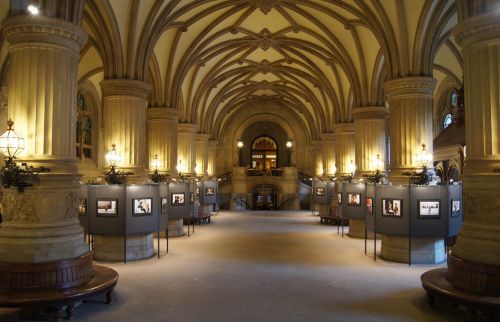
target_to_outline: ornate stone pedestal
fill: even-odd
[[[126,252],[126,261],[136,260],[149,258],[154,255],[153,234],[148,234],[146,235],[137,235],[127,236],[126,241],[126,251],[125,249],[125,243],[124,236],[104,236],[96,235],[94,236],[93,251],[93,255],[94,259],[102,261],[124,261],[124,256]]]
[[[411,241],[411,264],[437,264],[446,261],[444,240],[442,239],[428,238],[413,238]],[[381,248],[381,258],[385,260],[396,262],[407,263],[409,262],[409,239],[405,237],[381,235],[382,239]]]

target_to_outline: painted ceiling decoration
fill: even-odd
[[[91,81],[99,91],[99,82],[105,79],[126,78],[150,82],[154,86],[150,98],[150,106],[176,108],[179,112],[179,122],[197,123],[201,133],[210,133],[215,140],[222,135],[224,127],[242,111],[264,103],[281,113],[292,113],[300,124],[304,124],[310,140],[316,140],[324,133],[331,133],[334,123],[352,122],[352,109],[367,106],[385,106],[385,95],[382,84],[388,80],[411,76],[428,76],[436,78],[439,83],[446,80],[460,85],[462,78],[462,56],[451,32],[457,21],[456,3],[452,0],[344,0],[76,0],[71,4],[64,0],[58,0],[66,3],[66,12],[53,12],[66,19],[80,22],[75,13],[80,8],[82,12],[81,24],[89,34],[89,42],[82,52],[79,68],[79,82]]]

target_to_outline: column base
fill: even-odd
[[[446,261],[444,240],[441,238],[412,238],[411,245],[411,264],[437,264]],[[407,237],[382,235],[381,250],[381,258],[388,261],[407,263],[409,262],[409,250],[408,248],[409,238]]]
[[[451,285],[457,288],[479,294],[494,296],[500,296],[500,266],[472,262],[461,259],[451,254],[448,257],[448,270],[447,279]]]
[[[168,222],[168,229],[169,237],[177,237],[184,236],[185,232],[184,234],[183,219],[181,218],[179,219],[169,219]]]
[[[124,254],[127,261],[150,258],[154,255],[153,234],[148,234],[146,235],[137,235],[127,236],[126,241],[126,254],[125,256],[124,242],[125,244],[124,236],[108,236],[96,235],[94,236],[93,251],[93,255],[94,259],[104,261],[124,261]]]
[[[353,218],[349,219],[349,231],[348,236],[352,238],[357,238],[364,239],[365,237],[365,220],[363,219],[351,219]],[[371,231],[367,231],[367,238],[369,239],[373,239],[375,234]]]
[[[331,211],[330,206],[326,205],[320,204],[318,208],[319,208],[319,216],[325,217],[328,216],[332,216],[332,209]]]

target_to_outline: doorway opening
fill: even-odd
[[[277,202],[278,188],[273,185],[267,184],[261,184],[253,187],[253,209],[258,210],[277,210]]]
[[[268,172],[276,168],[277,160],[277,146],[276,141],[272,138],[268,136],[263,136],[256,138],[252,145],[252,168],[262,172]]]

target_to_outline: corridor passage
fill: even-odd
[[[114,302],[109,306],[98,303],[86,303],[75,309],[76,321],[167,321],[190,322],[331,321],[426,321],[467,321],[465,314],[447,309],[432,309],[427,306],[425,295],[420,283],[420,275],[433,266],[411,266],[381,261],[374,262],[372,256],[364,255],[364,241],[338,235],[336,227],[319,224],[319,218],[308,212],[222,212],[213,219],[212,224],[197,226],[194,235],[170,239],[170,253],[159,260],[155,258],[131,263],[104,263],[119,272],[120,278],[114,294]]]

